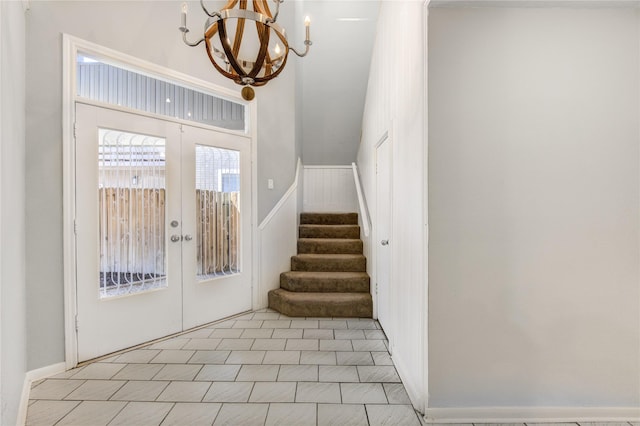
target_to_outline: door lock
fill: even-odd
[[[177,235],[172,235],[170,238],[172,242],[177,242],[181,240],[182,239],[181,236]]]
[[[382,240],[381,243],[381,245],[386,246],[389,244],[389,240]]]
[[[170,222],[170,226],[174,228],[177,228],[179,226],[179,222],[176,220],[174,220]]]
[[[190,241],[192,240],[192,236],[188,234],[184,236],[184,240],[186,241]]]

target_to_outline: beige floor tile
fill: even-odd
[[[209,337],[214,338],[238,338],[242,335],[245,330],[239,329],[234,329],[231,328],[227,329],[216,329],[211,333]]]
[[[400,379],[394,367],[392,366],[358,366],[357,368],[361,383],[362,382],[391,383],[399,383]]]
[[[307,382],[318,381],[318,365],[282,365],[279,370],[278,381],[295,381],[293,382],[302,381]]]
[[[61,426],[72,425],[85,426],[89,425],[94,426],[98,426],[107,425],[125,406],[127,402],[101,401],[83,401],[74,409],[56,424]]]
[[[351,341],[352,340],[319,340],[319,349],[322,351],[353,351],[353,347]]]
[[[381,351],[386,352],[387,350],[383,340],[352,340],[352,343],[354,351]]]
[[[366,408],[369,420],[371,426],[421,426],[420,421],[412,406],[408,405],[368,405],[367,403]]]
[[[107,380],[88,380],[64,398],[67,400],[108,400],[115,393],[126,383],[125,381]]]
[[[183,349],[208,350],[215,350],[219,344],[223,340],[220,338],[195,338],[190,340],[188,343],[184,345]]]
[[[317,417],[316,410],[316,404],[300,403],[271,403],[269,409],[265,425],[268,426],[288,426],[292,425],[301,426],[315,426]]]
[[[108,425],[110,426],[154,426],[159,425],[168,413],[173,407],[173,403],[147,402],[129,402]]]
[[[299,364],[300,360],[300,351],[267,351],[264,359],[262,364]]]
[[[319,344],[317,339],[301,339],[286,339],[286,348],[281,348],[288,350],[306,350],[317,351],[319,348]]]
[[[122,401],[155,401],[158,396],[165,390],[169,383],[168,381],[161,382],[159,381],[134,381],[136,380],[128,382],[111,397],[111,400]]]
[[[246,339],[238,338],[236,339],[223,339],[221,343],[217,347],[218,350],[250,350],[254,342],[254,339]]]
[[[262,350],[248,350],[250,351],[233,350],[225,362],[227,364],[261,364],[265,356],[266,351]]]
[[[130,364],[125,367],[116,374],[112,379],[131,380],[149,380],[155,376],[165,365],[159,364]]]
[[[240,337],[243,338],[267,339],[273,338],[274,329],[266,328],[262,328],[258,329],[244,329]]]
[[[222,405],[217,403],[176,403],[173,408],[166,417],[162,423],[162,426],[183,426],[187,425],[192,426],[210,426],[213,422],[219,411]]]
[[[334,338],[338,340],[346,339],[353,340],[364,340],[365,336],[363,330],[355,329],[356,330],[350,329],[346,330],[334,330]]]
[[[303,339],[332,339],[334,338],[333,334],[333,330],[329,329],[313,329],[304,329],[303,334]]]
[[[156,356],[161,351],[158,349],[155,350],[151,349],[141,349],[123,353],[125,354],[120,355],[115,358],[115,362],[124,363],[147,363]]]
[[[157,356],[150,361],[152,363],[173,363],[184,364],[195,354],[195,350],[185,350],[167,349],[161,351]]]
[[[330,365],[336,365],[336,352],[330,351],[301,351],[300,364]]]
[[[232,351],[198,351],[189,359],[188,364],[224,364],[231,352]]]
[[[319,328],[324,329],[347,329],[347,321],[345,320],[320,320],[319,323]]]
[[[74,375],[83,369],[84,369],[84,365],[83,367],[73,368],[75,369],[68,370],[62,373],[60,373],[51,377],[53,379],[57,378],[64,379],[72,377]]]
[[[269,329],[286,329],[290,328],[291,322],[291,320],[285,320],[280,319],[276,320],[267,320],[263,321],[262,328]]]
[[[373,320],[355,319],[353,320],[347,320],[347,325],[349,329],[374,330],[376,329],[375,321]]]
[[[244,329],[253,328],[259,328],[263,325],[263,321],[261,320],[236,320],[236,322],[233,326],[233,328],[240,328]]]
[[[253,319],[256,320],[275,320],[279,319],[280,315],[279,313],[273,312],[264,312],[262,313],[255,313]]]
[[[317,329],[319,325],[319,324],[318,320],[291,320],[291,323],[290,328],[297,329],[315,328]]]
[[[393,365],[393,362],[388,352],[371,352],[371,355],[373,359],[375,365]]]
[[[338,383],[326,383],[304,382],[299,382],[297,387],[296,398],[296,402],[334,403],[341,403],[340,386]]]
[[[265,402],[289,402],[293,403],[295,401],[296,389],[296,382],[255,382],[249,401],[250,402],[256,402],[260,403]]]
[[[318,412],[318,426],[368,426],[368,422],[365,407],[363,404],[318,404],[317,408]]]
[[[364,330],[365,337],[366,339],[377,340],[386,340],[386,336],[382,330]]]
[[[383,388],[380,383],[362,383],[358,384],[354,383],[344,383],[340,384],[342,396],[342,402],[345,403],[368,404],[387,404],[387,399]]]
[[[53,425],[57,422],[79,404],[81,403],[77,401],[55,401],[41,400],[29,405],[26,423],[27,426],[34,426]]]
[[[199,381],[234,381],[240,369],[241,365],[205,365],[200,371],[194,380]]]
[[[284,328],[282,329],[275,329],[273,332],[272,338],[298,339],[301,339],[303,336],[303,331],[305,330],[299,329],[292,329]]]
[[[227,403],[232,402],[247,402],[253,388],[254,384],[253,382],[215,382],[214,381],[202,401],[211,402]]]
[[[240,425],[245,426],[263,426],[265,422],[268,410],[269,404],[246,404],[224,403],[214,423],[214,426],[236,426]]]
[[[360,382],[357,370],[355,366],[332,366],[321,365],[319,368],[319,382]]]
[[[251,350],[285,350],[286,339],[257,338],[256,338],[253,345],[252,344]],[[259,332],[263,329],[258,329]]]
[[[389,404],[411,404],[411,402],[402,383],[383,383],[383,387],[388,400]]]
[[[118,363],[95,363],[86,366],[76,374],[70,377],[76,379],[98,379],[96,380],[105,379],[110,379],[122,369],[126,366],[126,364]]]
[[[188,364],[166,364],[153,378],[153,380],[161,380],[170,381],[174,380],[181,381],[186,381],[193,380],[202,368],[204,366],[196,364],[192,365]]]
[[[277,378],[280,367],[279,365],[243,365],[240,370],[236,378],[236,381],[256,382],[261,381],[268,381],[275,382]]]
[[[175,382],[171,382],[163,392],[158,396],[157,401],[188,402],[200,402],[212,383],[208,382]]]
[[[37,399],[56,400],[61,400],[83,384],[85,380],[79,380],[51,379],[46,380],[35,388],[30,391],[30,399],[37,400]]]
[[[373,359],[370,352],[336,352],[337,360],[337,365],[373,365]]]
[[[219,329],[232,328],[235,323],[235,320],[224,320],[207,326],[207,328]]]

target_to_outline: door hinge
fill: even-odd
[[[76,236],[77,234],[77,222],[74,218],[73,225],[73,231]]]
[[[79,322],[77,314],[75,317],[75,331],[78,332],[79,328]]]
[[[76,138],[77,138],[77,123],[74,122],[73,127],[73,137]]]
[[[376,282],[375,285],[375,292],[377,295],[378,291],[378,282]]]

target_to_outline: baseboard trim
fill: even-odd
[[[424,418],[425,423],[549,423],[574,422],[640,422],[640,408],[636,407],[474,407],[472,408],[427,408]]]
[[[58,374],[66,371],[66,362],[63,362],[29,371],[25,374],[25,378],[22,391],[18,414],[17,423],[19,426],[23,426],[26,422],[28,406],[30,395],[30,390],[33,382]]]
[[[391,357],[394,365],[409,397],[414,409],[422,413],[424,406],[422,398],[423,393],[411,379],[417,376],[414,374],[410,374],[411,370],[405,367],[405,363],[401,362],[401,358],[392,354]]]

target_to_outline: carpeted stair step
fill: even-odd
[[[360,239],[360,227],[357,225],[323,225],[301,224],[299,227],[299,238],[329,238],[334,239],[338,238],[347,239]]]
[[[372,296],[368,293],[327,293],[293,292],[280,288],[269,292],[268,295],[269,307],[289,316],[296,317],[351,317],[372,318]]]
[[[302,254],[291,257],[291,271],[308,271],[331,272],[366,272],[366,259],[363,255],[353,254]]]
[[[331,225],[358,225],[358,213],[301,213],[300,218],[300,224],[308,224]]]
[[[370,293],[370,278],[368,274],[364,272],[321,272],[299,271],[284,272],[280,276],[280,287],[291,292],[321,292],[344,293],[348,292],[359,293]]]
[[[297,247],[298,254],[363,254],[363,242],[359,239],[342,239],[320,238],[302,238],[298,240]]]

